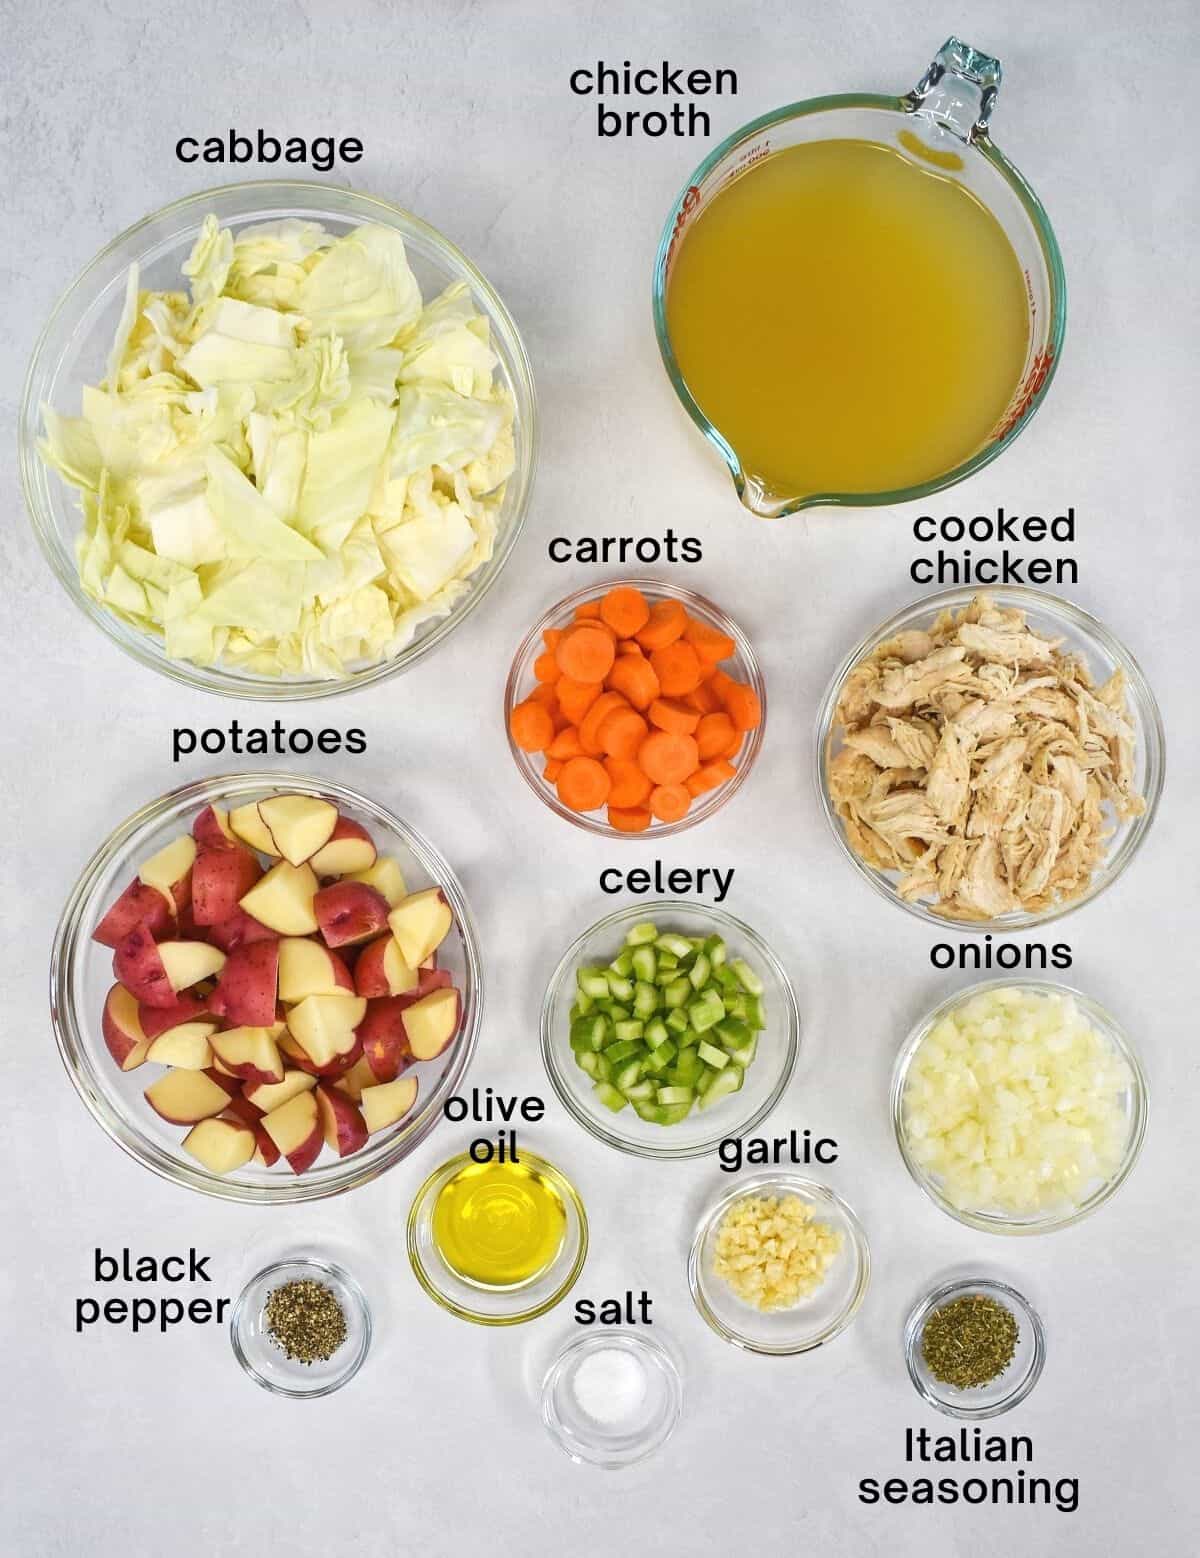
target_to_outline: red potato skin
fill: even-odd
[[[348,839],[358,840],[369,846],[376,859],[378,854],[374,841],[366,828],[352,819],[340,815],[333,832],[322,849],[328,848],[329,845]],[[314,860],[321,855],[320,849],[313,858]],[[336,878],[330,877],[326,880],[336,880]]]
[[[277,941],[264,940],[242,945],[230,953],[209,1000],[210,1010],[233,1026],[270,1027],[276,1018],[279,951]]]
[[[205,849],[198,854],[191,873],[192,917],[197,925],[215,926],[234,917],[239,909],[239,901],[257,882],[263,874],[257,857],[251,851],[235,846]]]
[[[299,1043],[288,1033],[284,1033],[277,1041],[277,1046],[291,1068],[299,1069],[324,1080],[335,1080],[348,1072],[363,1054],[361,1036],[357,1036],[351,1050],[322,1067],[312,1061]]]
[[[229,837],[223,830],[212,806],[208,804],[198,813],[191,830],[198,847],[203,850],[213,850],[236,849],[243,847],[237,840]]]
[[[155,1007],[169,1007],[175,1002],[176,994],[172,988],[155,941],[150,931],[144,924],[140,924],[127,934],[114,951],[113,970],[115,978],[133,992],[140,1003]]]
[[[318,1103],[318,1111],[327,1145],[331,1145],[340,1158],[345,1158],[360,1150],[367,1143],[368,1135],[365,1122],[356,1104],[334,1086],[318,1085],[315,1092]],[[334,1141],[328,1140],[332,1133]]]
[[[231,1100],[240,1096],[241,1090],[241,1084],[239,1080],[225,1075],[212,1068],[207,1068],[203,1073],[225,1091]]]
[[[135,878],[114,902],[93,931],[91,939],[114,950],[137,928],[145,926],[153,940],[161,939],[174,933],[174,919],[161,892]]]
[[[367,1013],[357,1031],[361,1046],[376,1081],[381,1083],[394,1080],[414,1062],[403,1024],[403,1011],[419,997],[415,991],[403,996],[378,998],[369,1001]]]
[[[143,1027],[141,1039],[127,1032],[117,1021],[112,1012],[113,999],[122,988],[114,985],[110,990],[106,998],[102,1015],[102,1034],[107,1048],[112,1058],[121,1069],[125,1070],[125,1062],[131,1053],[140,1046],[144,1049],[146,1038]],[[141,1013],[139,1009],[137,1022],[141,1025]]]
[[[363,942],[378,935],[387,928],[390,910],[386,900],[377,890],[364,883],[340,881],[318,890],[313,901],[313,907],[325,945],[332,949]]]
[[[417,989],[411,993],[414,999],[419,999],[440,988],[450,988],[453,983],[452,977],[448,970],[443,970],[435,968],[427,968],[423,966],[420,972],[420,977]]]
[[[207,997],[198,997],[189,992],[183,992],[175,996],[171,1006],[154,1006],[138,1001],[138,1017],[147,1038],[152,1040],[175,1026],[198,1020],[208,1014],[210,1010]]]
[[[238,906],[233,915],[217,924],[207,927],[207,940],[228,954],[245,945],[267,941],[276,941],[280,939],[279,933],[263,924]]]

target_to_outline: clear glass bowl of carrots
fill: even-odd
[[[765,685],[751,646],[737,625],[710,601],[690,591],[657,581],[623,579],[575,592],[548,610],[534,625],[516,653],[505,691],[505,720],[514,761],[533,790],[557,814],[588,831],[608,837],[665,836],[701,822],[725,804],[744,781],[761,747],[765,728]]]

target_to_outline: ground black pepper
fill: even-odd
[[[291,1360],[307,1364],[327,1361],[346,1339],[347,1329],[345,1315],[335,1294],[323,1284],[310,1278],[289,1282],[271,1291],[265,1304],[264,1317],[269,1335]]]

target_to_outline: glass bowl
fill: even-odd
[[[574,1462],[614,1470],[639,1462],[661,1449],[675,1428],[682,1408],[682,1383],[678,1369],[663,1345],[634,1331],[616,1330],[583,1335],[563,1348],[545,1376],[541,1399],[542,1419],[553,1440]],[[580,1367],[589,1357],[612,1350],[635,1360],[644,1373],[645,1393],[625,1421],[609,1424],[590,1414],[577,1398],[575,1386]]]
[[[467,1153],[459,1154],[436,1169],[419,1189],[410,1209],[407,1227],[407,1247],[414,1274],[426,1293],[453,1316],[487,1326],[509,1326],[535,1319],[555,1307],[573,1287],[584,1266],[588,1248],[588,1227],[585,1209],[577,1190],[559,1169],[534,1153],[521,1149],[520,1163],[530,1166],[557,1190],[566,1213],[566,1228],[560,1249],[552,1262],[534,1278],[513,1288],[489,1288],[466,1280],[443,1260],[433,1236],[433,1214],[440,1191],[460,1170],[476,1161]]]
[[[135,1160],[172,1182],[228,1200],[257,1203],[289,1203],[323,1198],[368,1182],[413,1151],[440,1122],[444,1100],[459,1088],[477,1045],[482,1001],[482,978],[474,927],[461,885],[440,853],[407,823],[356,791],[332,782],[277,772],[253,772],[199,780],[152,800],[118,826],[87,863],[67,902],[55,935],[50,968],[51,1014],[59,1049],[74,1087],[101,1128]],[[213,1174],[182,1150],[183,1128],[169,1125],[147,1105],[141,1093],[159,1068],[143,1066],[124,1073],[116,1068],[104,1043],[100,1019],[112,978],[111,951],[90,939],[102,912],[137,872],[138,865],[179,833],[189,830],[196,812],[209,803],[229,807],[270,792],[285,791],[321,796],[335,802],[342,814],[369,828],[383,853],[396,857],[410,889],[440,885],[450,903],[455,924],[439,950],[439,964],[450,971],[463,999],[460,1035],[438,1059],[412,1068],[420,1086],[419,1105],[391,1130],[372,1137],[363,1150],[342,1160],[325,1151],[309,1171],[297,1176],[280,1164],[270,1169],[252,1162],[224,1177]]]
[[[237,1299],[230,1322],[230,1336],[234,1354],[247,1375],[267,1391],[299,1400],[327,1395],[339,1389],[357,1374],[369,1350],[372,1332],[371,1315],[364,1292],[356,1280],[338,1265],[313,1257],[300,1257],[275,1263],[261,1271],[248,1282]],[[307,1364],[290,1358],[272,1338],[265,1322],[265,1306],[271,1291],[292,1281],[315,1280],[333,1292],[345,1316],[347,1335],[330,1359]]]
[[[767,944],[747,925],[718,908],[662,899],[613,911],[590,927],[565,952],[550,980],[541,1011],[541,1054],[555,1092],[570,1114],[594,1137],[620,1151],[660,1161],[703,1156],[726,1138],[746,1136],[766,1119],[782,1097],[793,1072],[800,1044],[800,1017],[789,977]],[[642,921],[655,921],[661,931],[673,930],[685,935],[720,933],[734,956],[744,956],[763,982],[767,1027],[758,1034],[758,1049],[739,1091],[723,1098],[708,1111],[695,1110],[676,1125],[662,1126],[641,1119],[630,1107],[616,1115],[595,1099],[591,1078],[577,1066],[569,1042],[569,1012],[576,996],[576,970],[581,964],[608,963],[622,947],[627,930]]]
[[[705,1322],[724,1340],[747,1351],[772,1356],[786,1356],[810,1351],[832,1340],[850,1325],[862,1304],[870,1279],[870,1256],[866,1234],[851,1208],[831,1189],[799,1175],[768,1171],[742,1180],[721,1194],[700,1218],[689,1255],[688,1278],[694,1302]],[[796,1194],[814,1207],[818,1219],[842,1234],[843,1247],[821,1288],[789,1309],[762,1313],[738,1298],[713,1271],[718,1228],[731,1206],[748,1196]]]
[[[665,583],[641,578],[619,578],[572,593],[545,611],[517,648],[504,693],[504,722],[509,748],[518,769],[529,786],[556,815],[589,832],[614,840],[660,839],[688,829],[712,816],[742,787],[761,749],[766,727],[767,708],[765,683],[753,649],[741,629],[712,602],[694,592]],[[560,801],[554,787],[543,778],[544,754],[524,752],[511,738],[510,719],[513,708],[537,687],[532,666],[545,647],[542,635],[546,629],[564,628],[573,621],[576,607],[622,585],[639,589],[651,605],[666,599],[680,601],[686,611],[734,640],[735,654],[720,664],[736,680],[749,683],[757,694],[763,714],[757,729],[746,733],[735,761],[737,772],[733,778],[700,796],[681,820],[669,824],[653,820],[643,833],[633,834],[616,829],[604,820],[602,813],[586,814],[574,811]]]
[[[833,676],[820,705],[816,731],[816,783],[821,805],[841,848],[856,870],[884,897],[934,926],[977,932],[1025,930],[1051,922],[1091,901],[1117,878],[1133,858],[1154,821],[1163,784],[1165,764],[1165,736],[1156,700],[1138,663],[1120,641],[1094,617],[1064,598],[1026,587],[964,588],[941,591],[903,608],[865,638],[845,658]],[[840,691],[849,671],[881,644],[901,631],[929,626],[940,612],[961,609],[983,593],[999,606],[1023,609],[1033,627],[1065,641],[1064,648],[1083,657],[1097,685],[1119,668],[1125,671],[1128,704],[1136,733],[1134,788],[1147,802],[1143,814],[1115,825],[1106,859],[1081,895],[1035,912],[1013,912],[988,920],[967,920],[936,912],[929,903],[902,899],[897,890],[898,873],[881,871],[863,862],[852,849],[829,795],[828,768],[842,744],[834,719]]]
[[[998,979],[977,983],[949,997],[918,1022],[905,1039],[894,1066],[891,1088],[891,1112],[897,1144],[908,1172],[930,1199],[943,1211],[961,1223],[982,1231],[1011,1235],[1043,1234],[1075,1224],[1109,1200],[1124,1182],[1137,1161],[1145,1134],[1148,1111],[1148,1087],[1141,1063],[1131,1043],[1114,1018],[1100,1004],[1069,986],[1046,981]],[[1021,1217],[982,1209],[964,1209],[949,1201],[934,1178],[914,1158],[905,1124],[903,1097],[909,1069],[922,1042],[943,1018],[981,993],[1003,988],[1069,996],[1129,1068],[1130,1084],[1123,1097],[1127,1128],[1126,1144],[1120,1163],[1108,1179],[1093,1185],[1079,1204],[1041,1211]]]
[[[904,1335],[905,1362],[914,1387],[925,1402],[940,1412],[962,1420],[980,1420],[1000,1415],[1025,1400],[1040,1377],[1045,1359],[1045,1329],[1036,1311],[1018,1291],[1003,1283],[983,1278],[951,1280],[933,1289],[918,1302],[907,1319]],[[1001,1376],[983,1387],[961,1390],[933,1377],[920,1350],[924,1325],[930,1314],[956,1298],[979,1295],[999,1302],[1015,1315],[1020,1329],[1013,1360]]]
[[[503,568],[521,528],[529,502],[537,451],[536,403],[529,361],[513,320],[489,282],[449,240],[415,216],[386,201],[349,190],[309,182],[272,180],[241,183],[194,194],[151,214],[113,240],[76,279],[57,304],[37,344],[25,384],[19,422],[20,467],[26,503],[37,538],[55,575],[79,608],[126,654],[181,683],[215,693],[249,699],[288,701],[329,696],[406,670],[445,639],[482,599]],[[496,375],[515,400],[516,465],[505,494],[492,558],[473,574],[468,589],[446,618],[427,622],[395,657],[353,670],[345,680],[331,681],[316,677],[272,678],[220,666],[202,667],[169,658],[159,640],[130,626],[88,598],[79,584],[73,544],[82,524],[75,493],[38,455],[42,404],[75,416],[83,384],[99,382],[122,309],[129,266],[138,263],[144,288],[179,288],[182,266],[208,212],[234,228],[288,218],[314,220],[339,235],[367,223],[379,223],[401,233],[426,300],[452,282],[464,281],[489,324],[492,345],[500,360]]]

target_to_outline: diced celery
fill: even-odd
[[[655,1082],[649,1079],[645,1079],[625,1089],[625,1096],[632,1102],[638,1102],[653,1101],[656,1093],[656,1087]]]
[[[615,972],[610,972],[607,976],[609,992],[614,1000],[624,1003],[630,1002],[633,998],[634,990],[633,982]]]
[[[607,1005],[606,1014],[612,1023],[629,1020],[632,1016],[631,1008],[611,1000]]]
[[[718,996],[707,991],[701,1001],[693,1002],[687,1009],[687,1015],[691,1026],[699,1033],[704,1033],[725,1017],[724,1007]]]
[[[686,1031],[689,1026],[687,1015],[682,1009],[677,1009],[670,1012],[664,1021],[667,1029],[671,1032],[678,1035]]]
[[[666,987],[664,991],[664,999],[667,1007],[673,1009],[684,1006],[694,992],[689,980],[685,977],[679,977]]]
[[[663,1020],[657,1016],[646,1023],[644,1035],[645,1042],[652,1050],[668,1040],[669,1036],[669,1030]]]
[[[746,1024],[730,1017],[726,1017],[715,1026],[714,1033],[725,1050],[732,1050],[742,1048],[751,1041],[752,1033]]]
[[[647,1075],[661,1076],[671,1063],[669,1058],[656,1059],[657,1051],[652,1051],[644,1059],[644,1070]]]
[[[644,1020],[653,1016],[658,1009],[660,996],[658,991],[653,984],[639,981],[635,986],[633,1002],[633,1010],[636,1016]]]
[[[713,934],[706,939],[703,945],[703,949],[713,967],[718,968],[726,962],[727,956],[726,944],[720,936]]]
[[[593,1089],[599,1103],[616,1114],[627,1106],[628,1099],[609,1082],[598,1082]]]
[[[633,968],[631,948],[626,947],[608,964],[608,973],[614,973],[622,978],[629,978]]]
[[[644,1029],[643,1021],[630,1019],[614,1023],[614,1032],[617,1039],[624,1042],[641,1040]]]
[[[712,1082],[699,1101],[699,1108],[703,1110],[710,1107],[722,1098],[741,1089],[744,1078],[744,1071],[739,1067],[731,1065],[719,1073],[714,1073]]]
[[[728,964],[716,970],[716,978],[723,992],[727,993],[740,990],[740,984]]]
[[[637,1100],[633,1101],[633,1107],[640,1118],[650,1123],[659,1124],[668,1124],[668,1110],[654,1102]]]
[[[690,956],[693,950],[693,946],[690,939],[674,933],[664,933],[657,938],[655,946],[658,951],[669,953],[680,959]]]
[[[571,1010],[571,1017],[585,1016],[593,1009],[595,1002],[592,996],[580,991]]]
[[[669,1126],[679,1123],[687,1117],[694,1105],[691,1099],[685,1103],[680,1103],[668,1106],[660,1106],[661,1114],[661,1119],[659,1123]]]
[[[690,1048],[680,1051],[674,1064],[667,1073],[667,1080],[676,1085],[695,1086],[705,1068],[696,1048]]]
[[[763,992],[763,983],[759,977],[743,958],[734,959],[730,966],[745,990],[755,996],[761,996]]]
[[[570,1033],[572,1048],[596,1051],[600,1050],[611,1033],[610,1025],[607,1018],[600,1013],[578,1018],[571,1026]]]
[[[697,991],[702,990],[709,980],[712,970],[710,962],[706,954],[701,952],[696,957],[689,971],[688,977],[693,989]]]
[[[718,1070],[725,1068],[729,1062],[729,1057],[725,1051],[703,1040],[699,1046],[697,1051],[699,1059],[711,1069]]]
[[[620,1066],[632,1057],[639,1058],[643,1050],[643,1046],[635,1040],[625,1040],[619,1039],[605,1048],[603,1052],[611,1064],[615,1066]]]
[[[576,980],[579,990],[584,994],[593,998],[606,998],[609,993],[607,978],[604,971],[590,966],[585,966],[577,970]]]
[[[662,1044],[651,1051],[648,1058],[656,1072],[669,1065],[677,1056],[677,1046],[668,1038]]]
[[[627,1094],[629,1089],[637,1085],[642,1078],[643,1067],[640,1059],[635,1059],[615,1072],[615,1084],[623,1093]]]
[[[679,959],[668,952],[660,951],[657,955],[657,970],[656,979],[659,984],[670,983],[670,978],[679,966]]]
[[[732,1062],[744,1069],[752,1063],[755,1057],[757,1049],[757,1035],[752,1035],[745,1045],[727,1051]]]
[[[748,996],[746,1002],[746,1023],[753,1030],[760,1031],[766,1028],[766,1017],[764,1004],[761,996]]]
[[[657,971],[657,959],[653,948],[649,946],[639,946],[633,950],[631,962],[632,972],[636,979],[648,984],[653,984]]]
[[[658,937],[658,931],[656,925],[651,922],[641,922],[629,930],[626,936],[626,944],[631,947],[635,947],[654,943]]]
[[[685,1103],[690,1104],[694,1098],[694,1092],[692,1088],[679,1086],[664,1086],[657,1089],[657,1100],[659,1104],[666,1106],[676,1105]]]

